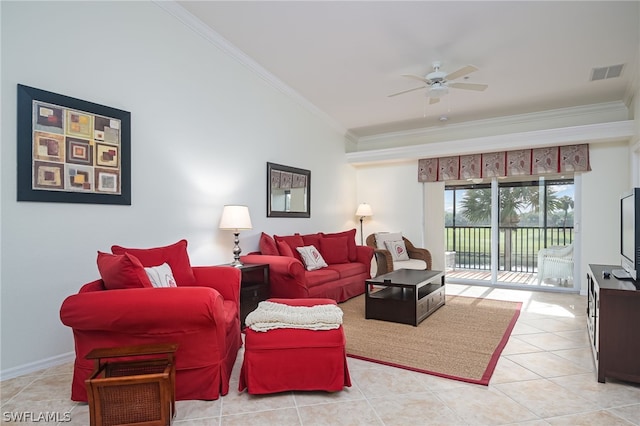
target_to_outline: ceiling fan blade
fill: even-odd
[[[429,97],[429,103],[430,105],[433,104],[440,102],[440,98],[435,98],[431,97],[430,99]]]
[[[463,83],[449,83],[448,86],[452,88],[470,90],[481,91],[483,91],[489,86],[485,84]]]
[[[423,77],[415,75],[409,74],[402,74],[401,76],[417,80],[422,82],[426,84],[430,84],[431,82]]]
[[[406,93],[421,89],[425,89],[427,87],[423,86],[419,86],[421,87],[418,87],[406,90],[389,95],[388,96],[388,97],[392,97]]]
[[[474,66],[470,65],[461,68],[449,74],[445,77],[445,79],[451,81],[469,74],[478,70],[478,68]]]

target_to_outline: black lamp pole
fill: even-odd
[[[365,216],[372,216],[372,211],[370,206],[366,203],[361,203],[358,207],[355,214],[356,216],[360,216],[360,225],[361,241],[361,245],[364,245],[363,222]]]

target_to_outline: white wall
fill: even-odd
[[[637,89],[633,97],[630,110],[635,118],[635,138],[632,139],[630,143],[630,152],[629,159],[631,166],[631,173],[630,178],[632,187],[640,187],[640,77],[636,77],[637,81]]]
[[[423,194],[422,183],[417,182],[417,162],[404,162],[378,165],[360,166],[357,170],[357,185],[358,203],[365,202],[370,204],[373,211],[373,216],[365,219],[363,226],[365,239],[369,234],[376,232],[402,232],[416,247],[423,247],[423,228],[422,224],[423,212]]]
[[[631,118],[635,118],[635,137],[631,142],[631,170],[631,183],[633,187],[640,187],[640,76],[637,72],[633,81],[635,90],[630,103],[630,109],[632,114]],[[638,47],[638,61],[636,69],[640,69],[640,44]],[[638,28],[638,37],[640,40],[640,28]],[[640,19],[640,8],[638,14]]]
[[[217,229],[223,204],[241,203],[249,205],[254,229],[240,235],[243,253],[256,249],[260,232],[285,234],[295,232],[336,231],[355,227],[356,199],[355,171],[345,160],[343,138],[337,131],[151,2],[1,2],[2,99],[0,229],[1,340],[0,373],[4,378],[63,360],[73,349],[71,330],[61,324],[58,311],[64,298],[76,292],[82,284],[98,277],[96,251],[108,251],[112,244],[141,247],[169,244],[186,237],[193,265],[228,263],[232,258],[232,234]],[[19,83],[132,112],[132,206],[16,202],[16,87]],[[266,218],[266,161],[311,170],[311,219]]]
[[[437,270],[445,270],[445,242],[444,223],[445,219],[444,192],[445,182],[424,183],[424,217],[425,239],[424,247],[430,250],[432,257],[432,269]]]
[[[603,145],[590,145],[590,162],[592,171],[582,174],[582,225],[580,231],[582,235],[582,261],[580,266],[581,278],[586,276],[588,264],[612,264],[616,265],[620,263],[620,196],[630,189],[630,171],[628,165],[628,144],[623,142]]]

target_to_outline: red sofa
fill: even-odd
[[[84,285],[77,294],[68,297],[61,306],[60,315],[62,322],[73,329],[76,355],[71,392],[71,400],[86,402],[87,396],[84,382],[90,375],[94,367],[94,361],[84,358],[93,348],[114,347],[158,343],[177,343],[176,360],[176,400],[213,400],[228,393],[230,376],[241,344],[239,309],[240,272],[237,268],[217,266],[191,268],[186,257],[186,240],[175,245],[164,247],[160,257],[166,257],[173,271],[178,286],[169,288],[154,288],[140,283],[131,263],[131,257],[110,255],[121,265],[119,273],[108,272],[99,266],[103,278]],[[133,259],[141,259],[141,263],[158,263],[158,252],[149,259],[139,252]],[[123,258],[127,266],[122,267]]]
[[[267,263],[270,267],[270,298],[327,298],[342,302],[364,293],[366,280],[370,278],[370,268],[374,250],[369,247],[356,245],[355,238],[356,229],[337,233],[321,233],[302,235],[272,236],[262,233],[260,240],[260,252],[241,256],[241,260],[246,263]],[[303,260],[296,248],[312,245],[317,248],[328,265],[317,270],[307,270]]]

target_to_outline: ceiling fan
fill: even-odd
[[[440,70],[441,62],[434,62],[432,72],[423,77],[410,74],[402,74],[402,76],[420,81],[424,83],[422,86],[406,90],[389,95],[387,97],[392,97],[403,94],[422,89],[427,89],[427,96],[430,98],[428,103],[433,104],[439,102],[440,98],[448,93],[448,88],[463,89],[467,90],[484,91],[489,85],[483,84],[453,82],[453,80],[463,77],[478,70],[476,66],[467,65],[451,73],[447,73]]]

